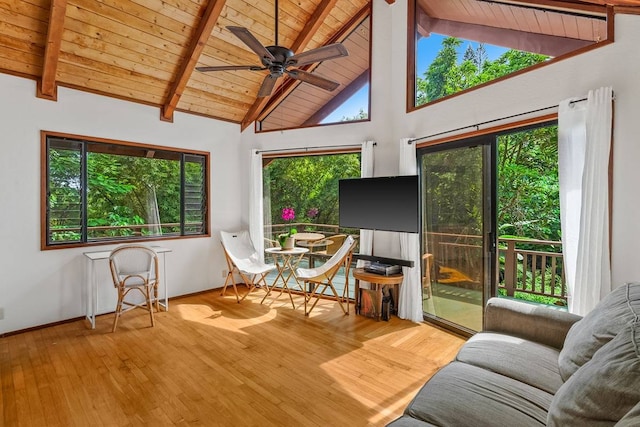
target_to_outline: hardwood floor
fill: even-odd
[[[224,298],[214,291],[172,300],[170,311],[157,313],[155,328],[150,328],[148,315],[142,309],[123,314],[115,333],[110,332],[113,314],[98,317],[96,330],[90,330],[86,321],[78,321],[0,338],[1,409],[3,426],[135,426],[144,424],[218,426],[381,426],[398,417],[422,384],[439,368],[451,360],[463,342],[463,338],[424,324],[416,324],[393,317],[388,323],[353,315],[344,316],[336,302],[322,300],[307,319],[301,307],[294,310],[283,296],[271,305],[259,303],[264,293],[257,291],[239,305],[231,294]],[[302,297],[295,297],[296,305],[302,303]]]

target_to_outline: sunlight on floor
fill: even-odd
[[[172,308],[179,312],[182,319],[232,331],[236,333],[241,332],[244,327],[248,327],[253,325],[272,320],[277,316],[277,311],[265,307],[264,313],[257,317],[249,318],[244,318],[230,319],[225,314],[222,310],[214,310],[211,306],[202,304],[196,305],[190,304],[184,306],[176,303]],[[226,322],[216,322],[221,317],[227,317]],[[248,300],[245,304],[252,304]],[[230,296],[227,298],[236,298]]]
[[[423,311],[473,330],[478,331],[482,330],[482,296],[481,291],[450,285],[436,283],[432,285],[432,297],[423,301]]]

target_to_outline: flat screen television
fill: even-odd
[[[339,180],[339,224],[341,228],[354,228],[389,231],[415,233],[419,233],[419,180],[417,175],[345,179]]]

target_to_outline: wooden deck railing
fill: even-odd
[[[516,296],[516,292],[544,296],[566,301],[567,293],[564,277],[564,267],[561,242],[531,239],[499,238],[498,243],[498,286],[506,296]],[[468,235],[449,233],[427,233],[427,250],[434,255],[435,264],[432,268],[431,277],[434,282],[455,284],[460,286],[481,288],[483,280],[483,269],[482,262],[483,256],[482,237],[477,235]]]
[[[564,274],[564,265],[562,251],[562,242],[528,239],[510,239],[504,238],[499,240],[499,255],[504,258],[503,277],[499,283],[499,287],[505,289],[507,296],[514,296],[516,291],[537,295],[552,297],[566,301],[567,297],[567,292]],[[531,247],[542,249],[537,250]]]

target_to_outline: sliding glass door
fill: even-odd
[[[495,220],[496,216],[495,138],[480,137],[455,143],[419,149],[419,163],[421,176],[423,280],[423,307],[425,316],[437,322],[462,331],[472,332],[481,330],[484,303],[495,291]]]

